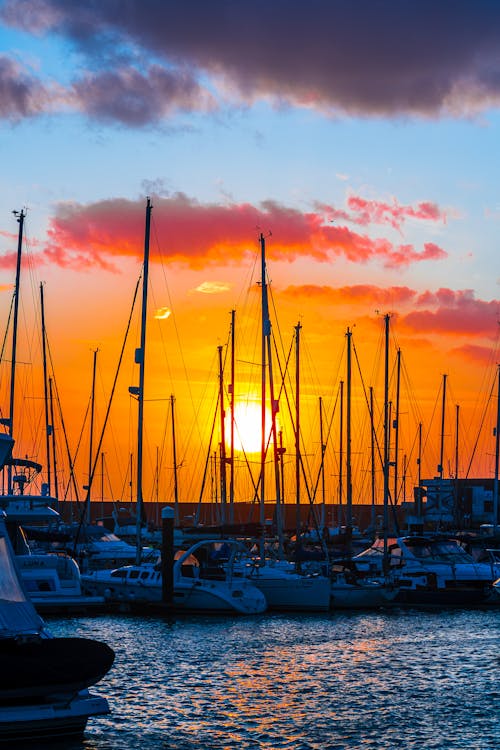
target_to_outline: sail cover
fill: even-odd
[[[22,586],[14,560],[14,554],[6,530],[4,520],[0,518],[0,638],[15,637],[41,632],[43,626],[43,622],[37,613],[33,605],[26,595]]]

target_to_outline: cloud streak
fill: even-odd
[[[153,258],[161,254],[170,260],[198,269],[208,264],[235,263],[255,252],[259,232],[273,231],[268,246],[268,255],[271,259],[292,262],[301,257],[309,257],[320,263],[330,263],[341,256],[354,263],[377,262],[390,269],[401,269],[418,262],[443,260],[448,254],[434,243],[425,243],[422,251],[409,244],[395,245],[389,240],[355,232],[345,226],[332,226],[322,212],[303,212],[272,201],[265,201],[256,206],[249,204],[203,204],[179,193],[167,198],[155,197],[153,215],[162,247],[151,250]],[[144,218],[144,206],[142,201],[115,199],[86,205],[74,203],[60,204],[50,222],[45,253],[47,261],[63,266],[90,268],[96,264],[111,271],[115,268],[115,259],[122,257],[138,257],[142,252],[142,238]]]
[[[311,285],[300,285],[288,287],[283,294],[296,299],[317,299],[325,304],[351,306],[359,311],[364,307],[367,313],[373,313],[376,308],[398,314],[398,327],[402,330],[413,334],[430,335],[439,333],[452,337],[461,336],[493,339],[497,337],[500,318],[500,299],[488,301],[477,299],[473,290],[468,289],[455,291],[444,287],[435,291],[419,292],[406,286],[381,287],[369,284],[338,287]],[[465,344],[459,349],[473,358],[483,348]]]
[[[90,59],[94,72],[108,64],[114,50],[116,57],[154,56],[161,65],[186,67],[211,78],[223,96],[232,96],[235,103],[263,100],[358,116],[467,116],[500,103],[500,7],[496,0],[460,0],[438,3],[433,0],[381,0],[377,2],[328,2],[324,0],[294,0],[214,1],[208,4],[203,0],[149,0],[146,12],[140,0],[128,0],[127,4],[109,0],[89,4],[62,0],[7,0],[2,13],[5,22],[35,33],[57,33],[72,41]]]

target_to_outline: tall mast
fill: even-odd
[[[220,520],[222,524],[226,523],[227,477],[226,466],[225,421],[224,394],[223,366],[222,357],[222,346],[218,346],[219,366],[219,398],[220,412],[221,432],[220,455],[220,474],[221,496],[221,516]]]
[[[375,440],[374,417],[373,388],[371,385],[369,389],[370,397],[370,411],[371,451],[371,520],[372,534],[374,534],[376,522],[375,503]]]
[[[444,440],[445,420],[446,398],[446,391],[447,375],[443,373],[443,384],[442,407],[441,424],[440,447],[440,461],[438,466],[438,470],[439,478],[442,479],[443,477],[444,451]]]
[[[96,364],[98,349],[95,349],[93,355],[93,371],[92,378],[91,401],[90,433],[89,448],[88,483],[85,488],[87,492],[85,507],[86,518],[88,523],[90,523],[90,517],[91,488],[93,477],[93,444],[94,422],[95,400],[95,390],[96,368]]]
[[[235,310],[231,310],[231,381],[229,389],[230,393],[230,472],[229,493],[230,515],[230,523],[234,523],[234,442],[235,420]]]
[[[399,442],[400,401],[400,390],[401,368],[401,351],[398,347],[397,354],[397,369],[396,394],[395,415],[393,424],[395,431],[394,458],[394,489],[393,491],[394,505],[397,505],[399,492],[398,489],[398,464]]]
[[[261,310],[262,320],[261,363],[261,454],[260,481],[260,522],[262,530],[262,542],[261,557],[264,558],[263,549],[263,539],[265,520],[265,471],[266,449],[266,345],[268,332],[270,332],[270,323],[268,311],[265,252],[265,239],[262,233],[260,235],[261,259]]]
[[[421,476],[422,448],[422,423],[420,422],[418,426],[418,446],[417,469],[417,515],[419,518],[422,514],[422,499]]]
[[[24,221],[26,214],[22,209],[20,212],[16,211],[13,212],[16,217],[19,225],[15,285],[14,296],[13,330],[12,341],[11,371],[10,390],[9,423],[9,436],[13,438],[14,430],[15,383],[15,377],[17,346],[18,313],[20,289],[20,279],[22,246]],[[8,470],[8,493],[11,494],[13,490],[12,481],[12,467],[9,463]]]
[[[385,355],[384,378],[384,444],[383,467],[384,478],[383,501],[383,521],[384,543],[384,561],[386,562],[388,558],[388,525],[389,517],[388,513],[389,493],[389,437],[390,433],[389,416],[389,400],[388,396],[389,390],[389,325],[390,317],[387,313],[384,317],[385,329]]]
[[[274,389],[271,350],[271,324],[269,314],[267,280],[265,256],[265,238],[261,233],[260,237],[261,253],[261,280],[262,302],[262,373],[261,396],[261,491],[260,520],[263,531],[265,522],[265,464],[267,443],[266,438],[266,368],[269,375],[269,391],[271,407],[271,425],[273,444],[273,454],[275,475],[276,511],[279,543],[280,549],[282,542],[281,495],[280,472],[280,452],[278,448],[278,439],[276,427],[276,417],[278,410],[278,402],[274,396]],[[264,537],[262,533],[261,542],[261,556],[264,561]]]
[[[321,458],[321,476],[322,494],[321,517],[321,531],[326,527],[326,503],[325,480],[325,466],[324,468],[326,447],[324,442],[323,429],[323,405],[322,398],[320,395],[319,400],[319,412],[320,434]]]
[[[50,376],[48,380],[49,390],[50,413],[52,448],[54,485],[54,494],[57,501],[59,498],[59,494],[57,476],[57,458],[56,447],[55,430],[54,409],[52,379]],[[73,469],[71,465],[71,472],[73,475]]]
[[[339,493],[339,506],[338,525],[341,526],[343,521],[342,517],[343,515],[342,511],[343,493],[343,423],[344,401],[344,381],[340,381],[340,418],[339,433],[340,437],[339,454],[339,485],[338,489]]]
[[[137,487],[136,510],[136,564],[140,564],[142,551],[141,532],[143,509],[143,439],[144,405],[145,362],[146,346],[147,299],[148,291],[149,261],[150,228],[151,214],[152,207],[150,199],[148,196],[146,208],[144,249],[142,297],[141,327],[140,348],[135,351],[135,360],[139,365],[139,383],[138,390],[134,389],[138,399],[138,424],[137,447]]]
[[[347,342],[347,383],[346,436],[346,482],[347,486],[346,505],[346,525],[349,531],[352,527],[352,472],[351,449],[351,378],[352,374],[351,369],[351,353],[352,333],[348,327],[346,334]]]
[[[494,473],[493,496],[493,517],[494,531],[497,532],[498,522],[499,476],[500,439],[500,365],[498,365],[497,405],[496,427],[495,432],[496,437],[495,446],[495,466]]]
[[[300,451],[300,331],[302,326],[299,322],[295,327],[296,360],[295,405],[296,403],[295,424],[295,454],[296,452],[295,469],[296,499],[296,523],[297,545],[299,544],[301,526],[300,507]]]
[[[43,283],[40,283],[41,327],[42,325],[42,345],[43,367],[44,395],[45,419],[46,449],[46,462],[47,482],[48,494],[50,497],[51,491],[51,466],[50,443],[50,437],[52,429],[49,418],[49,397],[48,390],[47,367],[46,344],[45,312],[44,305],[44,300]]]
[[[172,435],[173,455],[174,488],[174,521],[176,525],[179,525],[179,516],[178,493],[177,459],[176,446],[175,418],[174,409],[174,405],[175,399],[173,394],[170,396],[171,408]]]

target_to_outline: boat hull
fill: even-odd
[[[100,681],[109,670],[114,660],[114,651],[104,643],[84,638],[44,638],[26,641],[10,638],[0,640],[0,662],[2,666],[0,673],[0,702],[24,699],[43,698],[49,695],[75,693]]]
[[[330,583],[328,579],[320,577],[296,575],[292,574],[274,577],[265,573],[248,576],[248,580],[264,594],[269,609],[285,611],[328,611],[330,606]]]
[[[92,716],[97,716],[109,713],[109,706],[105,698],[85,693],[68,700],[41,701],[36,703],[13,705],[0,705],[0,743],[22,742],[69,738],[81,736],[85,729],[88,719]]]
[[[398,588],[391,588],[381,585],[352,585],[348,584],[344,585],[333,584],[331,590],[331,607],[334,609],[351,609],[374,608],[386,606],[392,603],[398,596]]]

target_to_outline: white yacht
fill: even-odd
[[[174,610],[220,613],[258,614],[266,611],[266,598],[252,583],[233,574],[233,558],[239,544],[231,540],[212,540],[198,543],[186,550],[177,552],[173,570],[173,606]],[[135,606],[161,603],[162,597],[162,574],[158,563],[143,562],[139,565],[128,565],[110,571],[98,570],[82,575],[82,586],[90,595],[103,595],[107,600]]]
[[[495,579],[491,565],[477,562],[464,550],[456,539],[442,536],[410,535],[387,539],[387,556],[384,555],[384,540],[379,539],[368,549],[353,558],[358,568],[367,572],[380,573],[385,567],[397,575],[399,590],[394,602],[413,604],[454,605],[481,604],[488,603],[492,598],[492,585]]]
[[[86,612],[90,609],[101,608],[105,601],[103,597],[84,595],[82,591],[80,570],[76,561],[70,555],[45,553],[31,553],[16,556],[16,561],[25,589],[36,609],[40,613],[69,612]]]

